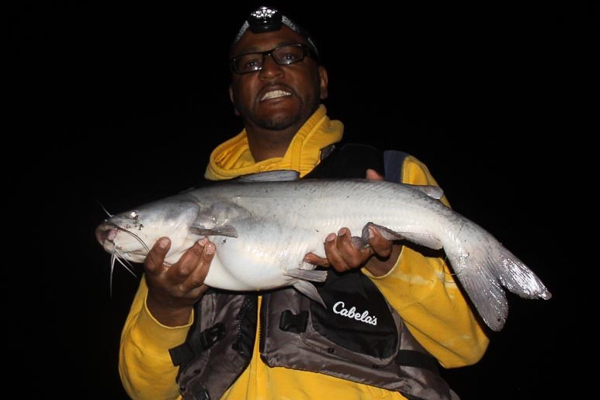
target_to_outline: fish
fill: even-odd
[[[311,299],[323,303],[314,283],[326,281],[327,271],[305,261],[305,255],[309,253],[325,258],[324,243],[327,235],[345,226],[352,232],[361,232],[361,236],[352,238],[360,245],[368,245],[369,229],[376,228],[386,239],[407,241],[436,250],[443,250],[453,272],[484,322],[493,331],[501,331],[509,314],[506,290],[528,299],[550,299],[552,295],[535,273],[483,228],[442,203],[443,190],[436,186],[422,186],[367,179],[300,179],[296,171],[270,171],[192,189],[138,207],[108,218],[97,227],[95,234],[102,247],[115,258],[141,264],[154,243],[161,237],[169,237],[172,243],[164,262],[171,266],[199,239],[208,238],[215,244],[216,252],[204,282],[209,287],[233,291],[260,291],[291,286]]]

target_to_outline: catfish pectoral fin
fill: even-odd
[[[238,236],[237,230],[233,226],[229,225],[222,225],[224,226],[219,226],[211,228],[206,228],[198,227],[194,226],[190,227],[190,233],[201,236],[222,236],[233,237],[237,238]]]
[[[327,271],[321,270],[310,270],[295,268],[297,269],[291,269],[284,272],[285,275],[299,279],[303,281],[324,282],[327,277]]]
[[[295,282],[292,286],[301,293],[306,296],[310,299],[320,304],[325,308],[327,308],[323,300],[314,285],[308,282],[303,280],[298,280],[300,281]]]

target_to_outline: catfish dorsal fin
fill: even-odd
[[[236,179],[236,181],[245,183],[248,182],[275,182],[294,181],[299,180],[300,175],[298,171],[290,170],[277,170],[273,171],[269,171],[246,175],[241,176]]]
[[[409,186],[425,194],[434,199],[439,200],[443,197],[444,193],[444,192],[440,187],[432,185],[411,185]]]

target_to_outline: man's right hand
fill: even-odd
[[[201,239],[183,254],[181,258],[173,265],[164,264],[165,257],[170,247],[170,239],[161,237],[156,243],[146,257],[144,264],[145,276],[148,288],[147,306],[153,317],[165,326],[180,326],[188,323],[194,305],[209,288],[203,284],[215,252],[215,245],[206,239]]]

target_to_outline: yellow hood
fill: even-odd
[[[328,119],[325,106],[321,105],[316,112],[310,117],[294,137],[284,156],[270,159],[259,162],[255,162],[250,151],[245,128],[240,134],[216,147],[211,154],[208,166],[205,173],[205,177],[210,180],[222,180],[234,178],[238,176],[273,170],[287,169],[299,171],[301,177],[311,171],[320,162],[320,150],[341,140],[343,133],[343,125],[340,121]]]

